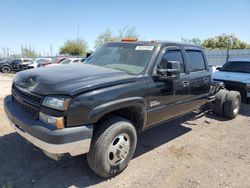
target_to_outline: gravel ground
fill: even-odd
[[[48,158],[39,150],[16,134],[10,126],[3,110],[3,100],[4,96],[10,93],[10,88],[13,75],[4,75],[0,73],[0,186],[5,187],[83,187],[91,186],[96,187],[190,187],[229,187],[250,188],[250,105],[242,104],[242,108],[240,114],[236,119],[229,121],[228,120],[214,115],[209,112],[201,112],[197,111],[179,119],[169,122],[148,130],[139,136],[137,149],[134,157],[124,172],[112,179],[103,179],[96,176],[89,168],[86,162],[86,155],[71,158],[60,161],[54,161]]]

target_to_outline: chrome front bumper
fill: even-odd
[[[15,130],[18,134],[34,145],[42,150],[48,155],[48,153],[53,154],[59,154],[57,155],[69,153],[72,156],[76,156],[81,154],[88,153],[90,146],[91,142],[91,138],[73,142],[61,144],[53,144],[45,142],[27,133],[22,130],[17,126],[11,122],[11,125]]]

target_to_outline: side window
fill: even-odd
[[[183,59],[182,52],[179,50],[170,50],[165,53],[161,62],[161,65],[159,65],[163,67],[167,66],[167,62],[170,61],[176,61],[180,62],[181,72],[182,73],[186,72],[184,70]]]
[[[206,69],[205,64],[204,58],[202,53],[201,51],[187,50],[186,49],[187,59],[188,59],[189,71],[192,72],[201,71]]]
[[[21,60],[16,60],[12,63],[15,64],[20,64],[21,62]]]

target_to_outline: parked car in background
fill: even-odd
[[[81,63],[85,61],[85,58],[67,58],[63,60],[59,63],[55,64],[56,63],[48,65],[49,66],[61,65],[75,63]]]
[[[242,96],[243,99],[248,103],[250,103],[250,58],[239,58],[237,59],[232,59],[225,63],[222,67],[223,68],[217,68],[220,70],[212,75],[212,79],[215,81],[223,81],[227,90],[236,90],[240,92]]]
[[[11,59],[4,61],[1,63],[0,64],[1,71],[4,73],[10,73],[12,71],[19,71],[28,69],[28,66],[33,63],[35,62],[32,59],[28,58],[18,58],[16,59]]]
[[[209,72],[212,74],[218,71],[219,68],[221,68],[221,66],[211,65],[209,65]]]
[[[9,58],[1,58],[0,63],[0,68],[1,72],[5,73],[6,72],[11,72],[11,69],[9,63],[9,62],[14,59]]]
[[[51,58],[36,58],[34,63],[29,65],[28,67],[29,69],[33,68],[37,68],[38,66],[38,64],[48,63],[53,59]]]
[[[37,68],[43,67],[51,64],[57,64],[61,62],[63,60],[67,58],[68,57],[56,57],[52,59],[53,60],[47,61],[49,60],[38,63]]]

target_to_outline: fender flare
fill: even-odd
[[[11,68],[12,71],[12,68],[10,64],[5,63],[1,65],[0,66],[1,69],[3,66],[7,66]]]
[[[141,97],[130,97],[132,98],[128,98],[120,99],[116,100],[102,104],[94,108],[91,112],[88,119],[89,119],[89,122],[94,123],[96,123],[100,118],[109,113],[113,111],[114,111],[129,107],[137,107],[141,110],[143,117],[143,128],[146,124],[147,120],[147,115],[146,104],[145,100]]]

